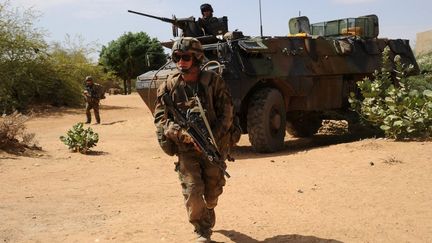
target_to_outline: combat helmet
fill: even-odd
[[[199,65],[203,62],[204,58],[203,48],[200,42],[200,41],[195,38],[191,37],[182,37],[174,42],[172,49],[171,57],[174,62],[175,62],[173,57],[175,52],[177,51],[184,52],[189,52],[193,54]]]
[[[93,77],[91,76],[86,76],[85,81],[93,81]]]
[[[205,3],[200,6],[201,13],[202,13],[207,10],[212,12],[213,14],[213,9],[211,5],[207,3]]]

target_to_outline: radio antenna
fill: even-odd
[[[261,0],[259,0],[259,6],[260,20],[260,34],[262,38],[263,36],[263,32],[262,19],[261,4]]]

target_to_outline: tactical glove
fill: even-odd
[[[171,121],[165,129],[164,135],[176,143],[179,144],[179,143],[192,144],[194,145],[195,150],[200,151],[201,151],[197,145],[195,143],[192,137],[183,129],[177,124]]]
[[[169,122],[169,124],[165,127],[164,131],[164,135],[168,138],[175,142],[178,142],[179,140],[179,135],[181,128],[179,125],[173,122]]]
[[[192,143],[193,141],[192,137],[186,132],[177,124],[171,121],[165,130],[165,136],[176,142],[185,143]]]

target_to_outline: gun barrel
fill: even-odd
[[[166,22],[173,23],[176,21],[174,20],[169,18],[161,17],[156,16],[147,14],[144,13],[131,10],[128,10],[129,13],[131,13],[144,16],[160,20]]]

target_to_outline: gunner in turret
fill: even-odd
[[[219,33],[211,27],[215,25],[213,24],[218,22],[218,19],[215,17],[213,17],[213,9],[211,5],[207,3],[205,3],[200,6],[200,8],[202,15],[197,21],[205,36],[206,35],[215,35],[215,36]]]

